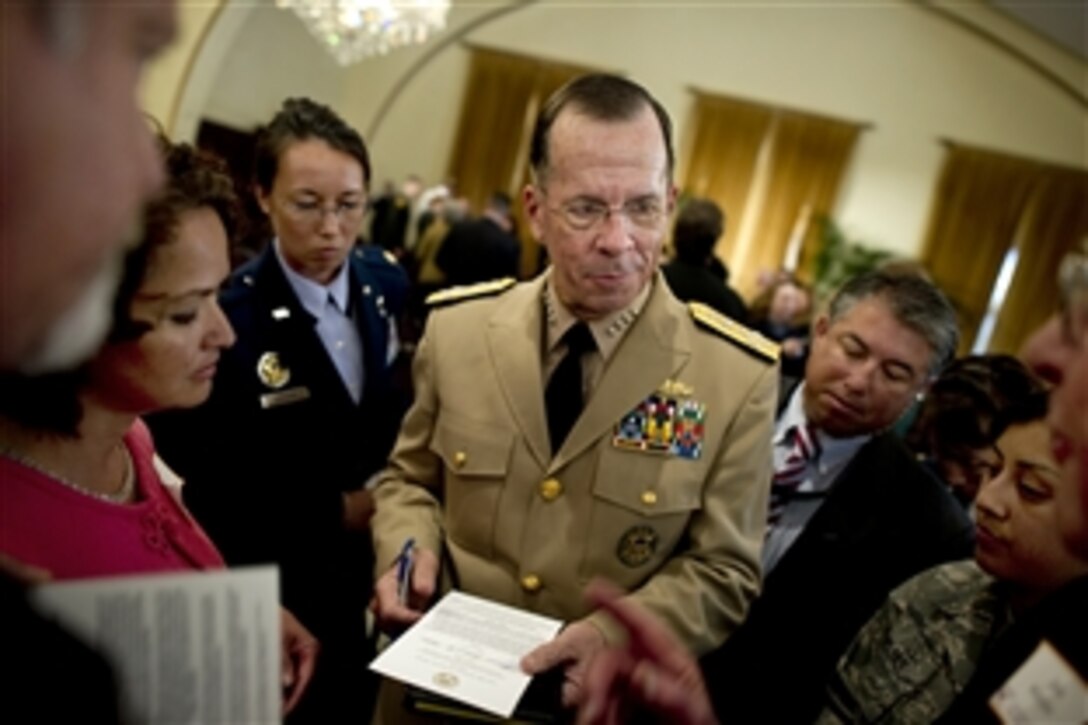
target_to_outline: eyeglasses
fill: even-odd
[[[1058,280],[1061,297],[1062,323],[1064,335],[1069,342],[1078,347],[1088,338],[1088,255],[1084,251],[1072,250],[1063,259],[1058,271]]]
[[[653,196],[628,201],[619,206],[611,206],[598,201],[586,199],[577,199],[551,209],[554,213],[558,213],[569,227],[578,231],[587,231],[598,227],[613,214],[622,214],[636,227],[646,230],[653,230],[658,228],[664,216],[664,208],[661,201]]]
[[[315,200],[303,200],[287,199],[284,205],[289,216],[299,222],[317,225],[323,223],[327,214],[331,213],[342,223],[353,223],[359,221],[362,217],[365,209],[364,202],[360,200],[341,200],[331,206],[326,206]]]

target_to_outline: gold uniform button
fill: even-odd
[[[547,502],[555,501],[563,492],[563,485],[557,478],[549,478],[541,482],[539,488],[539,492],[542,498]]]
[[[641,499],[642,503],[646,506],[654,506],[657,502],[658,498],[656,492],[650,490],[646,490],[641,495]]]
[[[533,574],[523,576],[520,582],[525,592],[534,593],[540,590],[542,586],[542,582],[538,576]]]
[[[463,467],[467,461],[467,454],[462,451],[457,451],[454,455],[453,460],[454,466],[459,469]]]

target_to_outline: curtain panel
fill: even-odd
[[[685,172],[679,186],[685,195],[710,199],[722,209],[726,218],[725,231],[714,252],[724,260],[731,260],[740,225],[755,174],[759,154],[774,116],[773,109],[759,104],[715,96],[696,91],[692,117],[691,150]]]
[[[522,242],[521,267],[523,277],[536,273],[540,247],[532,237],[520,200],[522,189],[529,180],[528,154],[532,130],[540,106],[551,94],[569,80],[591,69],[477,47],[469,47],[472,56],[468,80],[463,97],[458,129],[448,168],[448,175],[456,180],[458,193],[468,199],[472,213],[480,213],[492,192],[503,191],[515,200],[519,236]]]
[[[775,270],[794,262],[795,271],[802,278],[810,277],[812,264],[818,251],[819,231],[818,219],[833,213],[843,177],[853,153],[861,127],[857,124],[803,113],[783,111],[779,113],[772,140],[766,190],[747,266],[749,285],[753,285],[759,270]],[[794,234],[799,235],[801,242],[798,259],[787,260],[788,247]]]
[[[1051,167],[1045,169],[1036,186],[1021,229],[1018,266],[1010,288],[1001,309],[989,347],[990,351],[1014,354],[1032,332],[1042,324],[1059,306],[1059,291],[1055,281],[1060,261],[1082,239],[1088,237],[1088,172]]]
[[[732,266],[730,282],[743,295],[751,299],[759,293],[758,280],[762,273],[777,271],[789,263],[802,276],[807,276],[818,249],[819,217],[833,212],[841,183],[847,169],[862,126],[855,123],[707,93],[696,90],[687,160],[680,184],[685,196],[706,197],[717,203],[727,215],[726,230],[715,251]],[[796,259],[787,259],[793,239],[800,242]]]
[[[949,142],[937,189],[922,255],[922,262],[959,311],[961,328],[961,355],[970,352],[986,312],[1001,266],[1014,246],[1018,253],[1017,266],[1005,299],[1001,302],[988,350],[1014,353],[1029,333],[1057,308],[1057,293],[1054,282],[1060,258],[1088,232],[1088,173]]]

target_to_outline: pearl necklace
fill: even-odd
[[[34,459],[11,448],[0,449],[0,456],[6,457],[23,465],[81,494],[112,504],[125,504],[131,502],[135,491],[135,477],[132,460],[125,446],[121,445],[121,450],[125,468],[120,489],[113,492],[101,492],[92,490],[71,481],[51,470]]]

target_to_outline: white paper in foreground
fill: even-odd
[[[278,571],[274,566],[226,571],[119,577],[48,584],[32,589],[31,600],[40,613],[52,617],[111,660],[120,691],[122,714],[127,723],[275,723],[281,721],[280,662],[280,616],[278,600]]]
[[[371,664],[371,669],[389,677],[468,704],[503,717],[510,717],[531,678],[520,670],[519,659],[537,646],[553,639],[562,625],[560,621],[459,592],[450,592],[418,622],[385,649]]]

